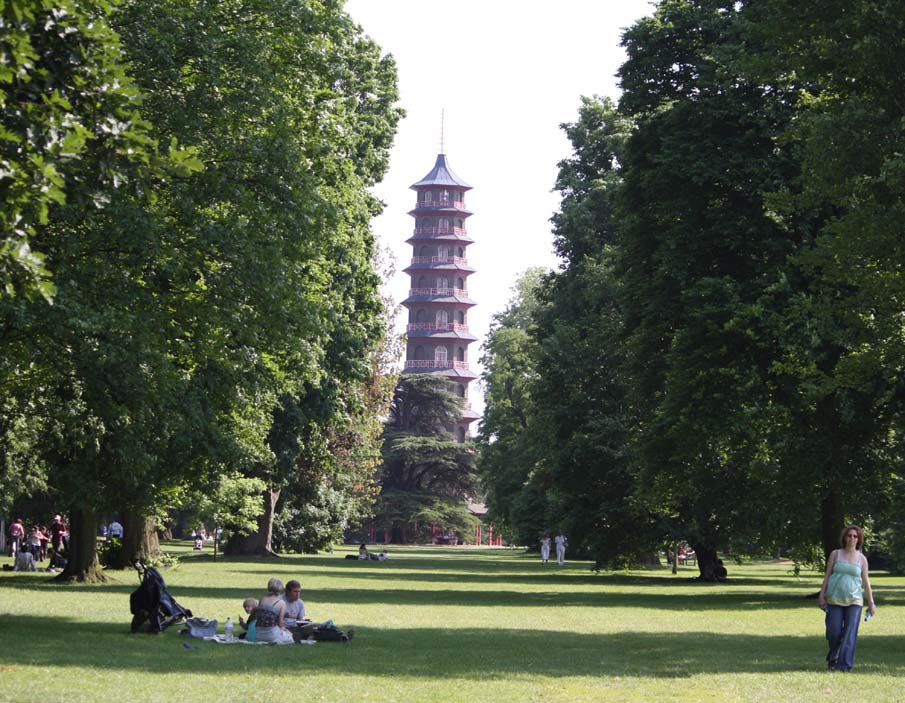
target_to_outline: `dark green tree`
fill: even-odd
[[[124,161],[147,161],[154,155],[145,124],[138,115],[139,94],[126,71],[120,40],[109,25],[114,3],[66,0],[50,3],[40,0],[7,0],[0,9],[0,157],[0,296],[39,295],[51,302],[55,290],[43,251],[51,207],[62,204],[72,189],[91,191],[100,206],[120,181],[129,177]],[[81,182],[73,167],[88,156],[100,164],[91,183]]]
[[[625,371],[626,349],[622,338],[623,310],[620,298],[622,285],[613,266],[620,247],[620,224],[614,207],[621,183],[620,168],[631,123],[618,113],[609,100],[583,99],[577,121],[563,126],[573,146],[573,156],[561,162],[556,187],[563,198],[559,210],[553,217],[555,245],[565,264],[548,282],[542,296],[545,303],[538,318],[536,334],[539,352],[533,395],[544,456],[542,463],[546,494],[552,497],[546,527],[566,529],[572,546],[602,564],[638,563],[653,551],[657,536],[647,504],[638,495],[637,474],[629,447],[629,434],[635,420]]]
[[[544,524],[545,511],[534,506],[524,511],[533,485],[529,481],[537,460],[538,450],[534,442],[536,434],[533,424],[536,413],[531,397],[531,385],[536,379],[537,344],[533,336],[534,319],[539,306],[538,295],[545,273],[543,269],[529,269],[519,277],[513,290],[514,294],[505,310],[493,316],[482,356],[485,408],[478,439],[479,452],[478,465],[482,488],[490,515],[502,531],[518,544],[534,544]]]
[[[881,522],[902,512],[895,488],[901,475],[903,395],[902,276],[903,239],[900,235],[903,201],[903,78],[894,67],[905,55],[901,39],[905,18],[896,2],[858,3],[827,2],[798,13],[773,0],[748,6],[742,14],[748,32],[762,36],[769,49],[762,56],[745,60],[745,70],[766,82],[789,85],[795,92],[796,120],[785,130],[780,143],[796,150],[801,166],[797,177],[785,188],[776,190],[769,205],[786,228],[799,231],[801,244],[791,262],[797,284],[784,316],[771,319],[771,329],[785,348],[778,366],[783,383],[798,390],[788,403],[796,426],[795,463],[803,478],[817,489],[824,553],[834,548],[844,521]]]
[[[466,530],[476,522],[467,512],[466,499],[474,497],[477,489],[474,449],[470,442],[458,443],[454,437],[454,428],[463,411],[462,400],[451,391],[449,382],[444,377],[428,375],[403,375],[399,381],[384,429],[380,475],[380,493],[375,511],[375,525],[392,530],[393,542],[408,542],[417,538],[418,527],[434,522],[447,529]]]
[[[22,297],[4,302],[1,387],[10,415],[4,417],[4,466],[29,456],[61,503],[67,505],[74,538],[70,569],[62,576],[91,577],[95,572],[94,538],[98,513],[124,510],[144,518],[171,488],[215,479],[224,469],[269,465],[274,459],[267,440],[280,397],[369,377],[369,352],[380,340],[378,281],[371,267],[372,242],[367,223],[379,205],[366,191],[386,166],[386,152],[397,118],[394,68],[335,5],[263,1],[250,3],[146,3],[125,6],[116,16],[156,139],[184,141],[198,161],[176,160],[181,169],[132,176],[126,187],[103,193],[104,209],[93,191],[69,193],[48,224],[47,262],[57,275],[58,295],[50,312]],[[78,160],[73,182],[103,183],[103,154]]]

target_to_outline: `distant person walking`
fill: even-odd
[[[10,545],[10,556],[15,557],[17,553],[21,550],[25,537],[25,531],[24,524],[21,518],[17,518],[9,527]]]
[[[544,533],[543,537],[541,541],[541,555],[542,563],[547,564],[549,560],[550,555],[551,541],[550,537],[548,533]]]
[[[859,623],[866,595],[868,611],[871,616],[876,612],[868,571],[868,560],[863,554],[863,531],[860,527],[852,525],[843,530],[840,541],[843,548],[832,551],[828,560],[826,572],[818,598],[818,606],[825,610],[826,637],[829,647],[826,659],[830,670],[843,671],[852,671]]]
[[[561,566],[564,564],[564,560],[567,543],[566,537],[565,537],[560,530],[555,537],[555,541],[557,560],[557,564]]]

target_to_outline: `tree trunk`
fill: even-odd
[[[839,537],[844,526],[844,510],[841,495],[835,488],[830,488],[821,504],[821,527],[822,543],[825,559],[828,560],[831,552],[840,546]]]
[[[279,556],[272,550],[272,542],[273,522],[276,505],[281,493],[281,489],[272,489],[264,492],[263,496],[265,511],[258,519],[258,530],[248,535],[231,534],[222,552],[227,555],[240,556],[265,556],[272,557]]]
[[[698,580],[706,582],[716,582],[725,581],[727,577],[727,572],[722,561],[718,556],[715,548],[706,545],[694,544],[693,546],[699,569],[699,573]]]
[[[156,521],[152,518],[143,517],[133,512],[125,512],[122,519],[123,529],[122,548],[114,567],[118,569],[130,568],[135,559],[147,559],[155,557],[161,553],[156,527]]]
[[[81,582],[106,582],[107,578],[101,571],[97,554],[97,536],[98,521],[96,512],[86,509],[76,509],[71,511],[69,526],[70,534],[66,568],[53,580],[67,582],[75,580]]]

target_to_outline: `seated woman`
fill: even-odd
[[[361,544],[358,555],[358,560],[367,560],[370,558],[370,554],[367,548],[366,544]]]
[[[281,644],[293,644],[293,638],[291,634],[286,628],[284,622],[285,604],[280,597],[284,590],[283,583],[279,579],[273,578],[268,581],[268,593],[260,601],[255,611],[256,633],[256,641],[261,642],[275,642]]]

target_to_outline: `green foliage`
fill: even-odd
[[[394,66],[335,3],[273,1],[155,2],[124,2],[110,18],[122,38],[122,53],[106,20],[110,7],[104,3],[75,8],[67,22],[96,22],[98,37],[90,40],[65,30],[42,55],[67,70],[93,70],[92,57],[67,53],[69,44],[103,51],[107,95],[86,76],[82,98],[92,107],[84,124],[112,137],[76,143],[66,137],[65,171],[66,199],[55,204],[35,238],[58,287],[53,308],[28,296],[0,298],[0,403],[0,479],[4,497],[42,485],[66,499],[72,511],[149,513],[175,491],[205,489],[237,513],[221,516],[247,525],[244,499],[220,480],[239,467],[249,479],[277,469],[278,458],[268,440],[282,396],[310,404],[312,458],[339,447],[354,460],[333,462],[327,474],[344,474],[335,485],[357,484],[344,473],[351,464],[373,467],[375,423],[368,418],[374,353],[382,343],[382,313],[369,220],[381,207],[366,189],[382,176],[398,116]],[[56,25],[42,14],[40,27],[26,18],[3,24],[4,35],[31,38]],[[49,123],[35,111],[21,127],[43,137]],[[24,74],[8,85],[25,91],[33,78]],[[143,122],[124,108],[140,99]],[[171,147],[166,157],[156,154],[156,140]],[[64,90],[66,80],[41,74]],[[72,124],[83,123],[74,102]],[[4,3],[4,14],[24,5]],[[133,80],[121,73],[127,60]],[[15,107],[7,100],[4,117]]]
[[[531,395],[531,384],[536,381],[536,362],[537,346],[530,333],[539,302],[538,293],[544,274],[543,269],[533,269],[522,274],[517,281],[512,299],[506,309],[492,317],[490,332],[482,348],[483,352],[485,410],[478,437],[479,451],[478,466],[487,506],[494,522],[518,544],[534,544],[543,529],[546,510],[540,509],[519,510],[524,501],[524,492],[532,490],[529,481],[537,451],[533,443],[535,432],[532,425],[536,414]]]
[[[452,431],[462,412],[462,400],[452,393],[447,379],[441,376],[415,374],[402,376],[399,381],[384,429],[379,483],[381,492],[375,507],[374,525],[393,529],[395,542],[416,540],[415,525],[439,520],[438,528],[464,530],[473,523],[466,510],[466,499],[474,496],[477,488],[474,449],[470,443],[455,442]]]
[[[533,326],[516,323],[494,331],[489,363],[489,431],[483,436],[482,463],[493,509],[510,525],[523,502],[527,533],[560,522],[580,546],[607,562],[639,555],[662,539],[694,542],[705,579],[720,546],[760,553],[783,548],[808,561],[818,537],[825,551],[833,547],[844,519],[892,529],[901,506],[893,487],[902,458],[903,387],[902,174],[901,72],[893,68],[902,53],[902,15],[894,3],[826,3],[800,12],[786,3],[712,0],[660,0],[652,14],[626,31],[620,105],[584,99],[577,123],[565,126],[576,153],[560,165],[561,208],[553,220],[564,267],[546,280],[532,314]],[[510,410],[506,393],[519,378],[529,379],[522,417]],[[516,469],[504,461],[511,451]]]
[[[52,302],[56,289],[48,266],[46,238],[52,235],[47,227],[52,209],[63,204],[76,191],[100,208],[109,200],[109,194],[131,178],[126,162],[147,164],[155,155],[147,124],[138,115],[140,96],[127,72],[119,38],[109,25],[114,2],[80,2],[76,0],[8,0],[0,6],[0,148],[0,232],[0,297],[20,293]],[[96,158],[98,166],[91,182],[83,182],[78,166],[84,158]]]
[[[262,480],[255,478],[248,478],[238,473],[221,474],[213,484],[194,496],[191,502],[197,522],[220,528],[229,533],[247,534],[257,529],[257,517],[263,513],[263,507],[259,497],[267,486]]]
[[[122,550],[122,540],[114,537],[108,537],[105,541],[99,544],[97,551],[98,559],[102,567],[109,568],[113,568],[118,564]]]

